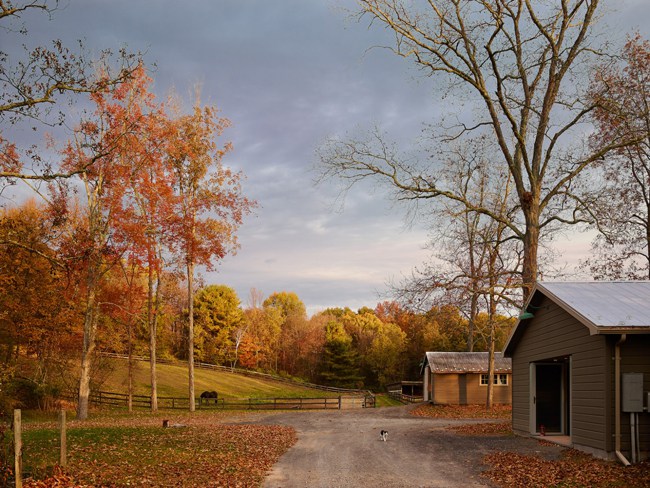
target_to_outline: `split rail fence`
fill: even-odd
[[[201,401],[195,399],[195,407],[199,409],[246,410],[298,410],[370,408],[377,406],[374,395],[366,394],[362,395],[340,395],[336,397],[307,398],[303,397],[295,398],[223,398],[216,400],[209,399]],[[91,394],[90,399],[91,403],[98,405],[106,405],[118,407],[128,407],[128,394],[104,391],[98,391]],[[188,397],[180,397],[158,396],[158,409],[189,409]],[[151,400],[149,396],[141,395],[132,395],[132,408],[151,408]]]

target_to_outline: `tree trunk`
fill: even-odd
[[[153,290],[154,285],[153,268],[153,259],[149,259],[148,272],[148,300],[147,309],[150,340],[149,349],[150,347],[150,372],[151,394],[150,402],[151,404],[151,412],[158,412],[157,391],[156,358],[156,321],[154,317],[153,306],[154,295]]]
[[[488,365],[488,379],[486,405],[486,410],[491,410],[493,406],[494,388],[494,376],[495,362],[494,358],[495,352],[494,327],[495,329],[494,318],[492,315],[488,318],[490,331],[489,342]]]
[[[189,408],[190,412],[195,412],[195,406],[194,373],[194,327],[193,310],[194,292],[193,287],[194,263],[188,261],[187,266],[188,307],[189,320],[188,323],[188,363],[189,385]]]
[[[475,291],[477,287],[473,285],[474,290],[472,290],[470,301],[470,315],[468,323],[467,348],[467,352],[473,352],[474,342],[475,323],[478,312],[478,304],[479,296],[477,292]]]
[[[92,359],[95,348],[95,339],[97,324],[96,281],[94,277],[90,277],[89,284],[84,323],[82,352],[77,415],[77,420],[84,420],[88,418],[90,389],[90,383],[92,363]]]
[[[132,413],[133,407],[133,363],[132,352],[133,348],[132,345],[132,323],[130,318],[128,324],[128,341],[127,345],[128,349],[128,398],[127,402],[128,406],[128,411]]]
[[[525,303],[530,295],[534,285],[537,280],[538,268],[538,251],[540,231],[539,226],[539,205],[535,202],[531,202],[527,208],[524,208],[524,212],[526,221],[526,230],[523,242],[523,251],[524,255],[522,269],[523,293],[523,302]]]

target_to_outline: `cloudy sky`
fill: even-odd
[[[155,93],[163,98],[171,88],[186,99],[197,82],[202,86],[202,102],[218,106],[233,125],[224,136],[235,145],[225,163],[245,173],[244,193],[261,205],[254,216],[249,217],[239,232],[240,252],[223,260],[217,272],[204,275],[205,281],[233,286],[245,306],[251,287],[267,296],[275,291],[295,291],[312,314],[326,307],[373,307],[386,293],[386,283],[407,273],[426,258],[427,229],[417,225],[405,226],[405,209],[391,204],[382,190],[359,186],[340,202],[336,181],[315,186],[316,149],[329,137],[342,136],[378,126],[406,145],[413,142],[426,122],[431,122],[439,111],[431,79],[421,78],[409,63],[378,47],[393,44],[389,30],[352,19],[345,9],[354,9],[354,0],[196,0],[189,2],[162,0],[63,0],[63,7],[48,20],[42,14],[26,17],[30,43],[61,39],[71,46],[79,38],[92,50],[127,46],[130,51],[142,51],[153,70]],[[620,0],[609,3],[614,10],[605,19],[617,35],[637,27],[647,38],[650,8],[649,0]],[[565,259],[574,259],[586,251],[585,238],[563,241]],[[25,38],[0,30],[1,49],[16,53]]]

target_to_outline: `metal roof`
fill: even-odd
[[[613,282],[595,281],[593,282],[549,282],[537,283],[535,289],[550,298],[589,327],[593,329],[591,333],[619,332],[623,329],[641,329],[650,328],[650,281],[641,281]]]
[[[426,352],[426,360],[430,368],[433,373],[487,373],[488,369],[488,352]],[[495,373],[510,373],[512,370],[511,359],[503,357],[502,353],[495,353]]]
[[[524,309],[535,315],[535,304],[539,302],[540,294],[547,297],[588,328],[591,335],[602,334],[650,334],[650,281],[594,281],[590,282],[537,282],[534,287]],[[531,318],[521,318],[512,330],[503,350],[508,357],[512,355],[518,341]]]

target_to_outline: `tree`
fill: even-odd
[[[174,173],[174,186],[178,200],[173,216],[171,236],[180,267],[184,268],[187,282],[188,308],[188,355],[189,397],[190,411],[195,411],[194,378],[194,278],[196,265],[203,265],[212,270],[215,261],[235,252],[237,245],[236,232],[244,217],[256,204],[242,195],[240,183],[241,175],[222,165],[222,159],[231,149],[230,142],[218,148],[215,141],[230,124],[227,119],[217,117],[217,110],[211,107],[201,108],[197,102],[192,114],[178,117],[174,131],[168,142],[167,154]]]
[[[53,40],[51,49],[41,45],[26,54],[23,60],[13,59],[11,55],[0,51],[0,121],[7,124],[13,124],[23,121],[39,121],[48,126],[62,123],[65,117],[62,109],[52,117],[52,108],[61,106],[66,96],[106,92],[127,81],[140,63],[139,56],[121,50],[116,56],[109,50],[102,52],[98,59],[89,59],[81,44],[79,51],[74,52],[65,47],[60,40]],[[0,133],[0,182],[17,178],[29,180],[51,180],[59,178],[69,178],[84,170],[82,166],[62,172],[42,163],[39,153],[33,148],[24,152]],[[0,21],[14,32],[27,35],[28,29],[21,21],[22,14],[29,12],[41,12],[47,16],[59,7],[58,0],[0,1]],[[23,167],[25,158],[31,158],[35,164],[29,171]],[[86,164],[92,164],[93,160],[88,160]]]
[[[596,278],[621,279],[650,279],[650,43],[637,35],[629,39],[622,53],[624,65],[608,64],[601,66],[591,84],[590,96],[599,107],[593,114],[597,129],[591,140],[591,144],[596,147],[614,142],[622,137],[640,136],[635,144],[620,148],[610,153],[598,168],[604,186],[601,197],[593,202],[592,211],[599,232],[592,245],[594,256],[586,260],[584,264]]]
[[[263,303],[265,309],[275,309],[279,315],[280,325],[280,332],[277,349],[278,363],[276,368],[294,375],[298,373],[298,365],[302,352],[302,348],[306,345],[305,339],[308,334],[309,324],[307,320],[306,310],[305,306],[295,292],[282,292],[272,293]]]
[[[75,343],[78,310],[72,300],[66,272],[57,255],[62,222],[54,221],[46,206],[29,201],[19,207],[0,211],[0,346],[2,369],[9,369],[19,354],[19,350],[37,360],[33,379],[39,384],[49,381],[53,368],[61,357],[70,353]]]
[[[173,210],[175,199],[173,191],[173,172],[165,157],[165,145],[171,129],[171,123],[162,107],[154,105],[154,96],[148,91],[151,80],[140,67],[132,76],[139,81],[137,89],[132,91],[131,96],[132,102],[130,120],[123,121],[125,131],[119,149],[119,157],[128,172],[128,190],[126,194],[129,204],[130,213],[124,221],[131,245],[128,251],[130,259],[146,264],[148,277],[147,288],[147,320],[149,335],[150,380],[151,384],[151,409],[154,413],[158,409],[156,364],[157,358],[157,331],[161,305],[160,300],[161,278],[163,267],[163,249],[165,237],[170,224],[169,217]]]
[[[335,317],[331,317],[326,326],[325,335],[326,338],[321,366],[320,375],[321,381],[325,384],[339,387],[350,388],[354,388],[359,387],[362,382],[362,378],[358,372],[358,356],[352,346],[352,339],[347,333],[342,325]]]
[[[442,127],[444,132],[435,143],[443,148],[451,141],[482,132],[495,139],[499,149],[500,161],[510,174],[519,206],[518,219],[512,220],[493,214],[489,208],[475,207],[452,186],[438,178],[438,170],[421,159],[421,164],[411,163],[393,147],[379,130],[366,139],[345,141],[333,139],[321,149],[323,178],[340,177],[351,185],[367,177],[379,178],[393,189],[398,199],[409,201],[443,197],[460,203],[473,212],[484,214],[502,222],[523,245],[522,277],[526,297],[537,277],[540,237],[557,225],[585,222],[584,205],[572,191],[572,185],[585,169],[613,150],[628,145],[634,138],[624,138],[593,148],[572,147],[572,141],[580,140],[582,125],[597,105],[588,97],[581,73],[582,66],[590,61],[595,49],[589,42],[599,1],[533,2],[529,0],[445,0],[417,3],[388,0],[359,0],[361,15],[392,30],[397,38],[393,51],[398,55],[409,59],[446,89],[446,93],[471,102],[476,109],[475,120],[458,120],[454,127]]]
[[[128,184],[131,173],[128,158],[124,156],[127,136],[132,131],[138,132],[142,116],[139,103],[147,82],[141,66],[139,73],[107,94],[94,92],[91,97],[97,107],[93,118],[85,119],[76,130],[72,141],[68,143],[63,152],[63,170],[79,175],[85,194],[85,223],[75,230],[76,234],[70,240],[70,248],[83,270],[83,291],[85,295],[84,332],[79,388],[78,419],[87,419],[92,359],[96,345],[96,335],[100,312],[100,304],[98,297],[102,282],[111,268],[119,263],[130,245],[132,235],[129,228],[133,221],[132,208],[128,203]]]
[[[233,335],[243,324],[243,313],[240,307],[240,301],[234,289],[224,285],[210,285],[198,291],[195,297],[194,314],[195,312],[196,339],[195,343],[197,354],[200,360],[217,364],[223,364],[228,361],[234,361],[234,350]]]
[[[263,307],[263,295],[257,290],[253,288],[250,293],[249,305],[244,312],[247,325],[247,331],[245,345],[246,354],[242,355],[241,362],[243,366],[256,369],[277,370],[277,354],[283,318],[280,309],[273,307]]]

